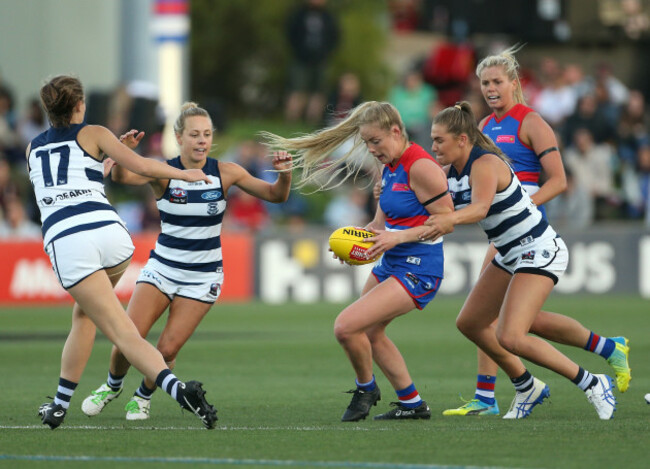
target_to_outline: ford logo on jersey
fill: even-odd
[[[179,188],[170,188],[170,194],[169,201],[172,203],[183,204],[187,204],[188,195],[186,190]]]
[[[205,200],[215,200],[222,196],[220,191],[208,191],[210,192],[206,192],[201,195],[201,198]]]

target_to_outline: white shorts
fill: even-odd
[[[511,274],[518,273],[530,273],[547,276],[556,284],[567,268],[569,259],[569,253],[567,247],[561,237],[556,237],[538,241],[526,246],[526,249],[509,255],[505,258],[498,253],[491,263]]]
[[[96,229],[79,232],[55,239],[45,247],[45,251],[48,255],[58,280],[65,290],[71,288],[95,272],[116,266],[132,257],[134,250],[134,246],[130,236],[125,227],[118,223],[113,223]]]
[[[187,271],[183,271],[171,268],[162,264],[155,259],[150,259],[142,269],[136,283],[142,282],[151,284],[157,288],[171,300],[176,296],[183,297],[206,303],[213,304],[218,298],[221,292],[224,279],[224,275],[222,271],[209,274],[209,279],[206,279],[206,274],[202,273],[192,277],[189,276]],[[196,281],[198,277],[201,281]]]

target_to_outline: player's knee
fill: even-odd
[[[334,333],[335,337],[339,343],[343,343],[347,341],[351,337],[350,331],[345,325],[338,321],[336,321],[334,325]]]
[[[500,345],[509,352],[518,356],[521,348],[521,338],[515,334],[503,332],[497,332],[497,339]]]
[[[164,361],[169,365],[170,363],[174,363],[179,349],[171,344],[159,344],[157,348],[163,357]]]
[[[476,332],[476,324],[472,321],[468,320],[461,316],[456,318],[456,326],[461,333],[467,337],[470,338],[474,336]]]

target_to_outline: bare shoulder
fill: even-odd
[[[221,176],[222,182],[226,188],[236,183],[243,177],[249,173],[242,166],[236,163],[232,162],[225,162],[219,161],[218,164],[219,168],[219,172]]]
[[[534,111],[527,114],[523,119],[520,132],[520,138],[528,145],[533,146],[540,140],[549,140],[547,139],[555,140],[555,133],[551,127],[542,117],[539,113]]]
[[[533,132],[538,129],[542,128],[551,130],[550,126],[542,117],[538,112],[532,111],[525,115],[523,120],[521,130],[529,133]]]
[[[224,176],[235,176],[243,173],[246,170],[242,166],[237,163],[231,162],[227,162],[219,161],[218,164],[220,173]]]

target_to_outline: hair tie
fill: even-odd
[[[462,111],[462,107],[458,104],[454,105],[455,109],[456,107],[457,109]]]

